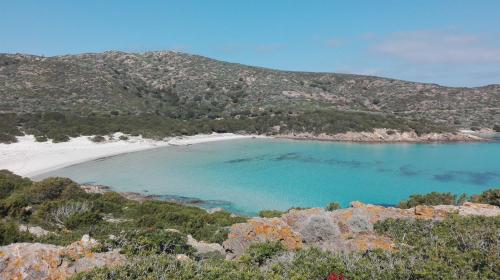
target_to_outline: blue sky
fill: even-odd
[[[305,71],[356,73],[457,86],[476,86],[500,82],[500,0],[430,0],[408,1],[403,0],[299,1],[264,0],[240,1],[236,0],[164,1],[89,0],[83,1],[31,1],[0,1],[0,52],[54,55],[117,50],[136,52],[159,50],[175,50],[202,55],[222,60],[278,69]]]

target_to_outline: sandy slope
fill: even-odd
[[[114,140],[108,140],[103,143],[95,143],[89,140],[89,137],[84,136],[73,138],[68,142],[59,143],[45,142],[36,142],[34,136],[29,135],[27,136],[18,137],[18,143],[8,144],[0,144],[0,169],[7,169],[20,175],[31,177],[50,171],[82,162],[115,155],[172,145],[186,145],[217,141],[255,137],[250,135],[222,134],[200,135],[173,138],[162,141],[147,139],[140,137],[131,137],[127,141],[117,140],[121,133],[116,133],[113,138]]]

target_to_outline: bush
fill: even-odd
[[[5,221],[6,220],[0,220],[0,244],[1,246],[6,245],[17,242],[28,242],[33,240],[34,239],[32,235],[28,233],[19,231],[19,225],[14,222],[9,220]]]
[[[11,144],[11,143],[15,143],[17,142],[17,138],[13,135],[1,132],[0,133],[0,143]]]
[[[416,194],[418,195],[411,195],[408,200],[404,200],[399,203],[397,207],[405,209],[414,207],[420,205],[456,205],[456,196],[450,193],[446,193],[430,192],[432,193],[422,195]]]
[[[21,189],[31,185],[32,181],[27,178],[23,178],[7,170],[0,170],[0,199],[3,199],[10,195],[13,191]]]
[[[64,221],[64,226],[68,229],[76,229],[76,228],[88,226],[93,225],[97,225],[102,219],[102,217],[97,213],[89,211],[85,211],[85,212],[70,214]]]
[[[109,248],[121,248],[123,253],[127,254],[129,256],[141,256],[163,254],[185,254],[190,255],[195,251],[191,246],[187,245],[187,238],[179,233],[170,231],[160,230],[151,231],[153,230],[137,230],[133,231],[130,231],[123,234],[113,240],[108,240],[108,244]]]
[[[98,143],[104,142],[106,139],[106,138],[100,135],[97,135],[92,137],[89,139],[93,142]]]
[[[27,195],[23,193],[15,193],[2,200],[0,204],[0,208],[3,216],[16,217],[25,220],[31,213],[30,205],[32,202],[31,198]]]
[[[496,132],[500,132],[500,124],[496,124],[495,126],[494,124],[493,130]]]
[[[56,134],[58,135],[54,135],[52,139],[53,143],[55,143],[66,142],[70,140],[70,139],[68,135],[64,135]]]
[[[268,218],[281,217],[282,213],[283,214],[285,213],[283,211],[275,210],[261,210],[258,214],[258,216],[264,218]]]
[[[333,211],[341,208],[340,204],[337,202],[331,202],[325,209],[328,211]]]
[[[473,195],[471,198],[472,202],[483,203],[498,206],[500,207],[500,188],[496,188],[498,189],[489,189],[478,195]]]
[[[252,264],[256,264],[260,266],[264,264],[267,261],[280,253],[284,252],[285,248],[281,242],[265,242],[251,245],[240,259],[243,263]]]
[[[38,135],[40,136],[36,136],[35,139],[37,142],[44,142],[48,141],[48,138],[47,137],[43,135]]]
[[[68,178],[54,177],[52,178],[48,178],[43,180],[39,182],[35,182],[31,188],[29,189],[28,193],[32,198],[34,203],[41,203],[48,200],[52,200],[60,198],[64,190],[69,187],[75,187],[77,184]]]
[[[124,141],[129,140],[129,137],[125,135],[121,135],[119,138],[119,139]]]

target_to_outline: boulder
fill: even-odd
[[[51,234],[53,234],[53,232],[48,231],[38,226],[20,225],[19,226],[19,231],[23,232],[27,232],[37,237],[42,237]]]
[[[30,280],[47,279],[65,279],[76,273],[90,270],[97,267],[110,266],[121,264],[126,260],[125,256],[119,253],[118,250],[102,253],[93,253],[91,249],[99,243],[85,234],[81,240],[66,246],[59,246],[47,244],[35,243],[16,243],[0,247],[0,279],[26,279]]]
[[[204,254],[213,252],[217,252],[222,254],[223,256],[224,254],[224,249],[220,244],[214,243],[207,243],[202,241],[198,241],[195,239],[190,235],[188,235],[187,238],[187,244],[191,246],[196,249],[199,254]]]

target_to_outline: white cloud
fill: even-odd
[[[448,31],[415,31],[409,32],[395,33],[379,40],[369,49],[378,54],[382,54],[397,58],[406,62],[421,64],[464,64],[487,63],[496,63],[500,62],[500,43],[495,36],[489,36],[463,33],[459,33]]]

